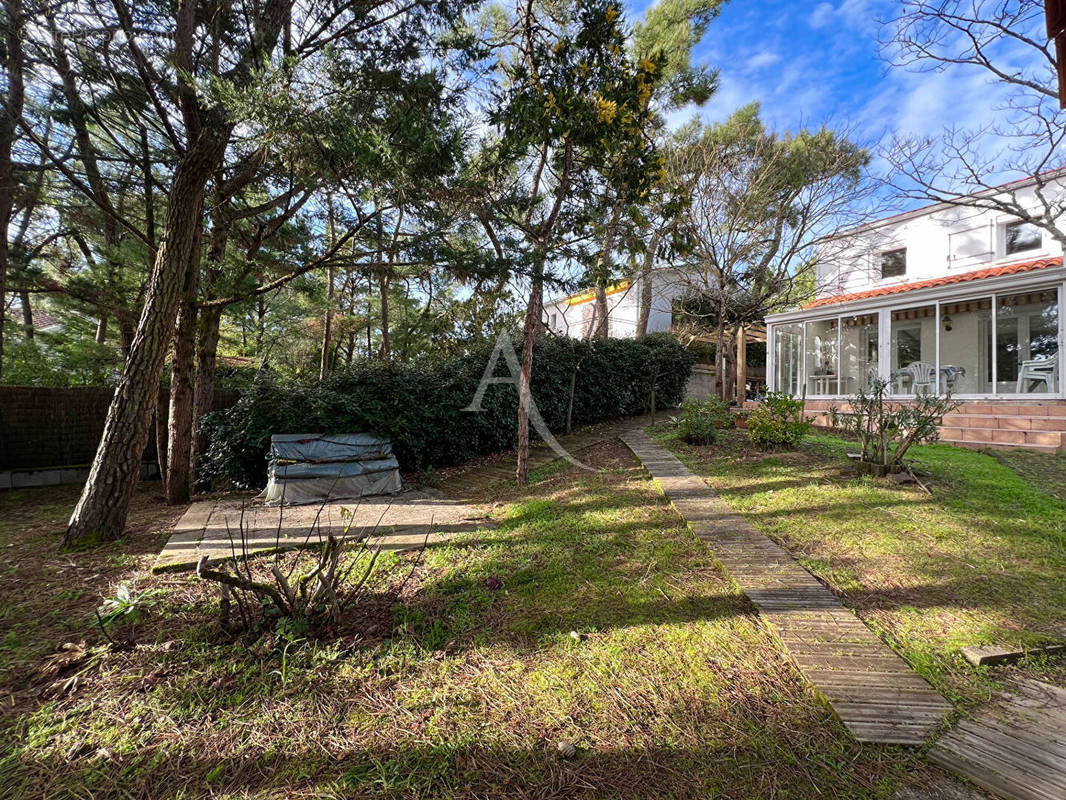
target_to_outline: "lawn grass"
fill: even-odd
[[[716,447],[698,448],[679,442],[665,425],[657,427],[657,437],[711,484],[728,503],[786,548],[820,578],[939,690],[963,708],[984,699],[1006,676],[1019,672],[1066,686],[1063,660],[1030,659],[1015,669],[974,669],[961,658],[958,648],[970,644],[1034,644],[1066,638],[1066,513],[1062,500],[1044,492],[1033,474],[1044,476],[1058,467],[1058,457],[1030,453],[1005,461],[984,453],[938,444],[914,448],[913,457],[931,491],[855,474],[845,455],[857,446],[837,436],[814,435],[795,452],[765,453],[752,448],[744,431],[725,431]],[[1027,465],[1021,472],[1006,465],[1013,461]]]
[[[1022,476],[1027,482],[1031,483],[1046,493],[1066,502],[1066,453],[1050,454],[1029,450],[1014,449],[1005,451],[996,451],[990,454]]]
[[[495,525],[428,548],[396,603],[322,640],[286,643],[268,634],[254,641],[231,641],[217,629],[217,598],[192,576],[149,577],[148,544],[162,538],[144,531],[90,556],[72,556],[76,572],[38,585],[27,582],[3,595],[3,624],[22,644],[0,652],[4,750],[0,756],[0,796],[29,798],[104,797],[556,797],[889,798],[901,784],[921,785],[937,773],[901,748],[858,746],[818,700],[762,626],[749,603],[717,569],[711,552],[691,534],[625,448],[616,442],[584,450],[578,457],[602,470],[550,469],[529,489],[498,487],[484,497]],[[148,619],[125,633],[126,646],[106,649],[70,693],[47,693],[38,672],[42,658],[70,640],[102,643],[87,614],[121,579],[158,590]],[[70,505],[37,514],[30,494],[13,503],[27,519],[0,528],[0,547],[16,546],[18,562],[35,576],[68,557],[57,554],[56,525]],[[376,578],[382,587],[410,573],[414,557],[389,555]],[[47,608],[57,612],[62,623],[39,623]],[[560,741],[575,746],[571,757],[557,751]],[[12,499],[0,495],[0,519]]]

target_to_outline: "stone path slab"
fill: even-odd
[[[263,554],[319,544],[331,532],[338,537],[357,537],[373,531],[368,544],[390,550],[407,550],[441,542],[458,533],[473,530],[488,523],[477,508],[441,496],[430,490],[408,490],[401,493],[326,504],[278,507],[246,502],[242,512],[242,501],[231,499],[194,502],[176,525],[172,534],[153,566],[153,572],[193,569],[204,554],[213,562],[228,558],[241,549],[242,527],[245,547],[249,553]]]
[[[1066,690],[1034,680],[1017,681],[1009,692],[998,696],[995,701],[942,736],[929,753],[930,760],[967,778],[974,783],[1008,800],[1063,800],[1066,796]]]
[[[692,474],[677,458],[639,429],[622,432],[622,441],[633,451],[698,537],[708,543],[721,563],[760,612],[804,674],[858,741],[888,744],[921,745],[938,728],[951,706],[921,677],[841,603],[837,597],[794,560],[791,555],[734,512],[701,478]]]

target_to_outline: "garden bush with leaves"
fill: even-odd
[[[948,395],[920,392],[904,403],[889,401],[890,383],[883,379],[876,379],[867,387],[862,387],[849,399],[847,412],[832,406],[829,411],[831,425],[857,437],[861,446],[860,462],[869,466],[869,472],[885,475],[904,469],[902,458],[913,445],[937,441],[944,416],[957,409],[959,404]]]
[[[711,445],[717,440],[717,429],[731,425],[731,416],[727,405],[719,398],[712,398],[705,400],[687,399],[680,406],[681,413],[676,419],[677,435],[688,444],[699,445]]]
[[[758,407],[747,416],[747,426],[751,440],[756,445],[766,448],[782,447],[795,448],[809,431],[811,423],[803,414],[804,404],[803,400],[778,392],[767,392]]]
[[[245,391],[234,406],[209,416],[205,422],[209,445],[205,461],[207,477],[248,487],[265,484],[270,435],[277,433],[320,433],[367,432],[390,440],[403,471],[412,471],[445,466],[516,446],[517,392],[514,385],[492,384],[484,394],[480,412],[463,411],[471,404],[494,345],[487,341],[471,348],[467,355],[408,364],[368,361],[330,375],[324,381],[305,385],[283,385],[267,376]],[[653,388],[658,407],[674,407],[682,400],[692,361],[690,353],[670,334],[653,334],[638,340],[584,341],[546,337],[536,342],[531,393],[550,430],[565,431],[573,377],[572,425],[583,425],[648,412]],[[494,374],[508,376],[502,357]]]

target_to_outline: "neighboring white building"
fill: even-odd
[[[587,339],[595,323],[595,293],[590,289],[547,302],[544,308],[544,322],[551,331],[559,335]],[[631,338],[635,336],[640,306],[642,279],[623,280],[607,288],[608,336],[612,338]],[[685,287],[672,270],[654,271],[652,278],[652,298],[646,333],[670,331],[673,323],[673,302],[684,293]]]
[[[1000,415],[1027,415],[1017,401],[1048,401],[1065,399],[1061,352],[1066,338],[1062,308],[1066,286],[1062,247],[1044,230],[1011,216],[967,207],[938,204],[878,221],[839,235],[833,260],[818,266],[816,299],[801,309],[768,316],[768,387],[812,399],[846,397],[878,376],[890,382],[894,395],[903,398],[924,391],[951,392],[957,398],[986,402],[969,416],[994,416],[989,401],[1014,401],[1015,407],[998,406]],[[1006,435],[998,439],[967,432],[967,442],[1024,444],[1050,437]],[[1031,181],[1009,185],[1024,208],[1038,208]],[[1057,423],[1066,432],[1066,404],[1059,402],[1039,414],[1062,422],[1043,421],[1042,431]],[[1061,176],[1042,191],[1066,203],[1066,187]]]

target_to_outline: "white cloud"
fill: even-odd
[[[836,11],[832,3],[827,2],[823,2],[818,4],[808,18],[808,22],[810,26],[817,29],[826,26],[831,22]]]
[[[749,58],[746,65],[748,70],[755,71],[772,65],[780,61],[781,57],[778,53],[770,50],[762,50]]]
[[[975,131],[1004,120],[1003,106],[1007,98],[1006,88],[989,80],[989,75],[982,71],[955,67],[939,72],[916,72],[897,68],[889,70],[865,105],[853,113],[871,135],[877,130],[904,137],[938,136],[948,127]]]
[[[817,5],[808,17],[808,24],[813,28],[818,29],[826,27],[848,28],[865,32],[875,29],[878,23],[877,14],[871,6],[871,0],[841,0],[840,4],[836,6],[829,2],[822,2]]]

